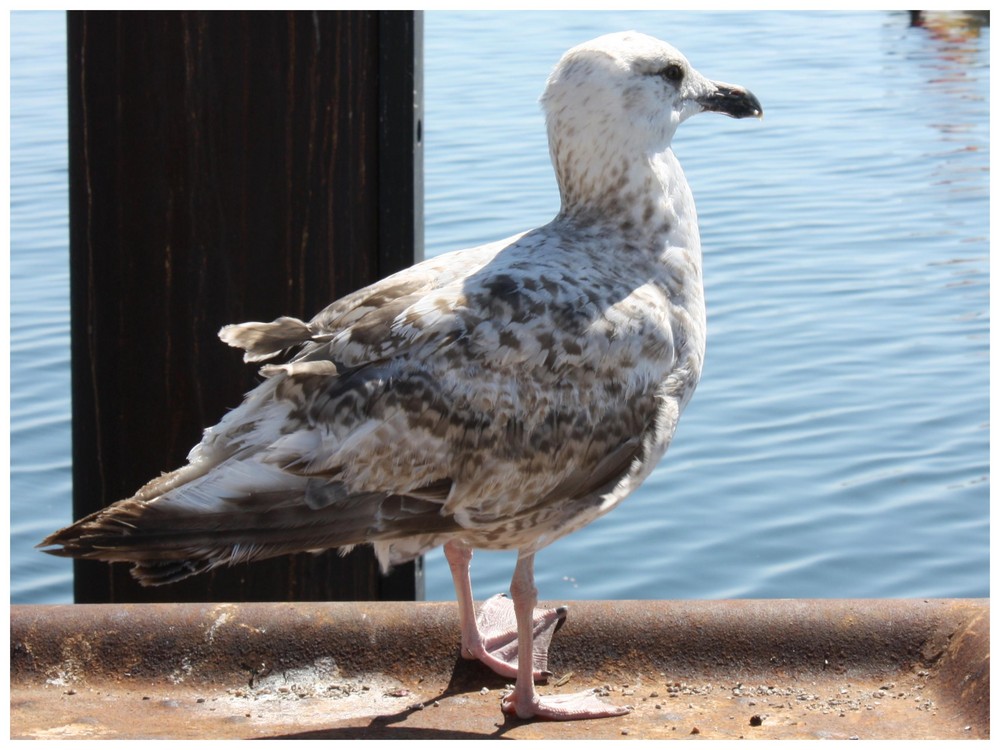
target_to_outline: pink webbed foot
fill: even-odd
[[[501,707],[503,712],[525,719],[537,718],[553,720],[573,720],[605,718],[629,714],[630,708],[606,703],[598,698],[592,690],[571,694],[558,694],[541,696],[534,692],[520,691],[516,689],[502,698]]]
[[[502,594],[497,594],[484,602],[476,619],[479,635],[479,641],[462,650],[464,657],[481,661],[501,676],[516,677],[518,660],[518,638],[516,618],[512,601]],[[554,633],[565,619],[567,612],[566,606],[548,609],[534,609],[533,624],[533,676],[535,680],[543,680],[551,675],[547,666],[548,650]]]
[[[520,663],[513,691],[502,699],[501,707],[504,712],[525,719],[536,718],[558,720],[592,719],[618,716],[628,712],[628,708],[609,705],[598,699],[593,691],[573,694],[563,694],[540,696],[535,688],[531,664],[523,658]],[[521,553],[518,557],[510,588],[513,601],[513,610],[517,625],[518,641],[521,653],[532,651],[537,654],[537,592],[534,582],[534,552]]]

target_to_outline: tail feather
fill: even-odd
[[[152,561],[135,563],[130,571],[132,576],[143,586],[155,586],[174,583],[208,570],[212,567],[210,562],[205,560],[197,561]]]
[[[266,380],[216,426],[206,431],[202,442],[191,451],[188,465],[150,481],[133,496],[90,515],[46,538],[39,546],[52,555],[134,563],[133,575],[144,585],[166,584],[217,567],[298,552],[346,548],[373,542],[383,566],[397,559],[396,549],[421,550],[425,541],[460,529],[454,517],[441,512],[451,481],[437,478],[409,496],[392,495],[388,491],[368,492],[345,486],[331,466],[307,474],[303,468],[314,468],[315,456],[331,456],[338,447],[321,445],[320,436],[296,410],[304,411],[311,396],[291,389],[292,395],[284,399],[279,389],[295,375],[335,377],[337,368],[330,362],[311,362],[271,367]],[[271,323],[251,323],[223,328],[219,335],[225,342],[245,349],[247,361],[266,359],[282,350],[308,341],[313,336],[308,325],[294,318],[280,318]]]
[[[225,326],[219,332],[220,339],[231,346],[245,350],[244,361],[255,362],[267,360],[290,348],[297,346],[311,339],[313,333],[307,324],[296,318],[283,316],[270,323],[252,322]]]
[[[360,544],[457,530],[455,519],[440,514],[441,503],[380,493],[358,494],[319,509],[306,503],[304,486],[291,491],[259,493],[220,501],[211,508],[188,502],[172,502],[169,496],[149,500],[133,498],[116,503],[48,536],[39,546],[52,555],[118,562],[134,562],[132,573],[143,585],[158,585],[173,582],[218,567],[299,552],[351,547]]]

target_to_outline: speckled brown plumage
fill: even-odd
[[[134,495],[55,533],[42,543],[54,554],[133,562],[135,575],[144,585],[169,582],[217,566],[292,552],[373,544],[383,566],[407,560],[443,543],[455,577],[463,623],[463,652],[518,680],[504,707],[520,715],[574,718],[621,713],[585,696],[546,702],[533,693],[531,664],[499,655],[474,619],[468,569],[472,547],[521,551],[512,584],[518,653],[532,652],[533,556],[537,550],[612,510],[650,473],[672,440],[679,417],[700,379],[705,349],[705,316],[699,235],[693,198],[669,143],[678,124],[697,111],[716,110],[737,117],[760,116],[760,104],[746,90],[704,79],[673,47],[638,33],[605,36],[569,51],[551,75],[542,99],[562,205],[551,223],[505,240],[428,260],[335,302],[308,322],[290,318],[224,327],[219,336],[253,363],[285,359],[262,367],[265,380],[195,446],[185,467],[150,482]],[[558,610],[542,618],[547,628],[566,615]]]

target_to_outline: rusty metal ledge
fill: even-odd
[[[989,737],[989,600],[735,600],[731,601],[583,601],[570,604],[569,618],[554,640],[549,664],[555,675],[541,692],[575,691],[597,686],[610,702],[634,706],[632,713],[620,718],[565,723],[525,722],[502,716],[498,706],[506,680],[457,656],[458,615],[454,603],[216,604],[11,606],[11,738],[617,738],[958,738],[981,739]]]

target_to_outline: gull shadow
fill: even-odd
[[[499,698],[496,702],[496,721],[494,730],[487,732],[452,726],[439,728],[406,726],[405,722],[415,713],[422,711],[434,711],[434,703],[448,698],[471,693],[477,693],[484,687],[489,687],[491,691],[505,686],[509,681],[497,675],[480,662],[464,659],[458,656],[448,683],[439,694],[408,706],[396,713],[357,718],[357,725],[278,734],[259,739],[500,739],[506,734],[511,729],[531,722],[502,713]]]

